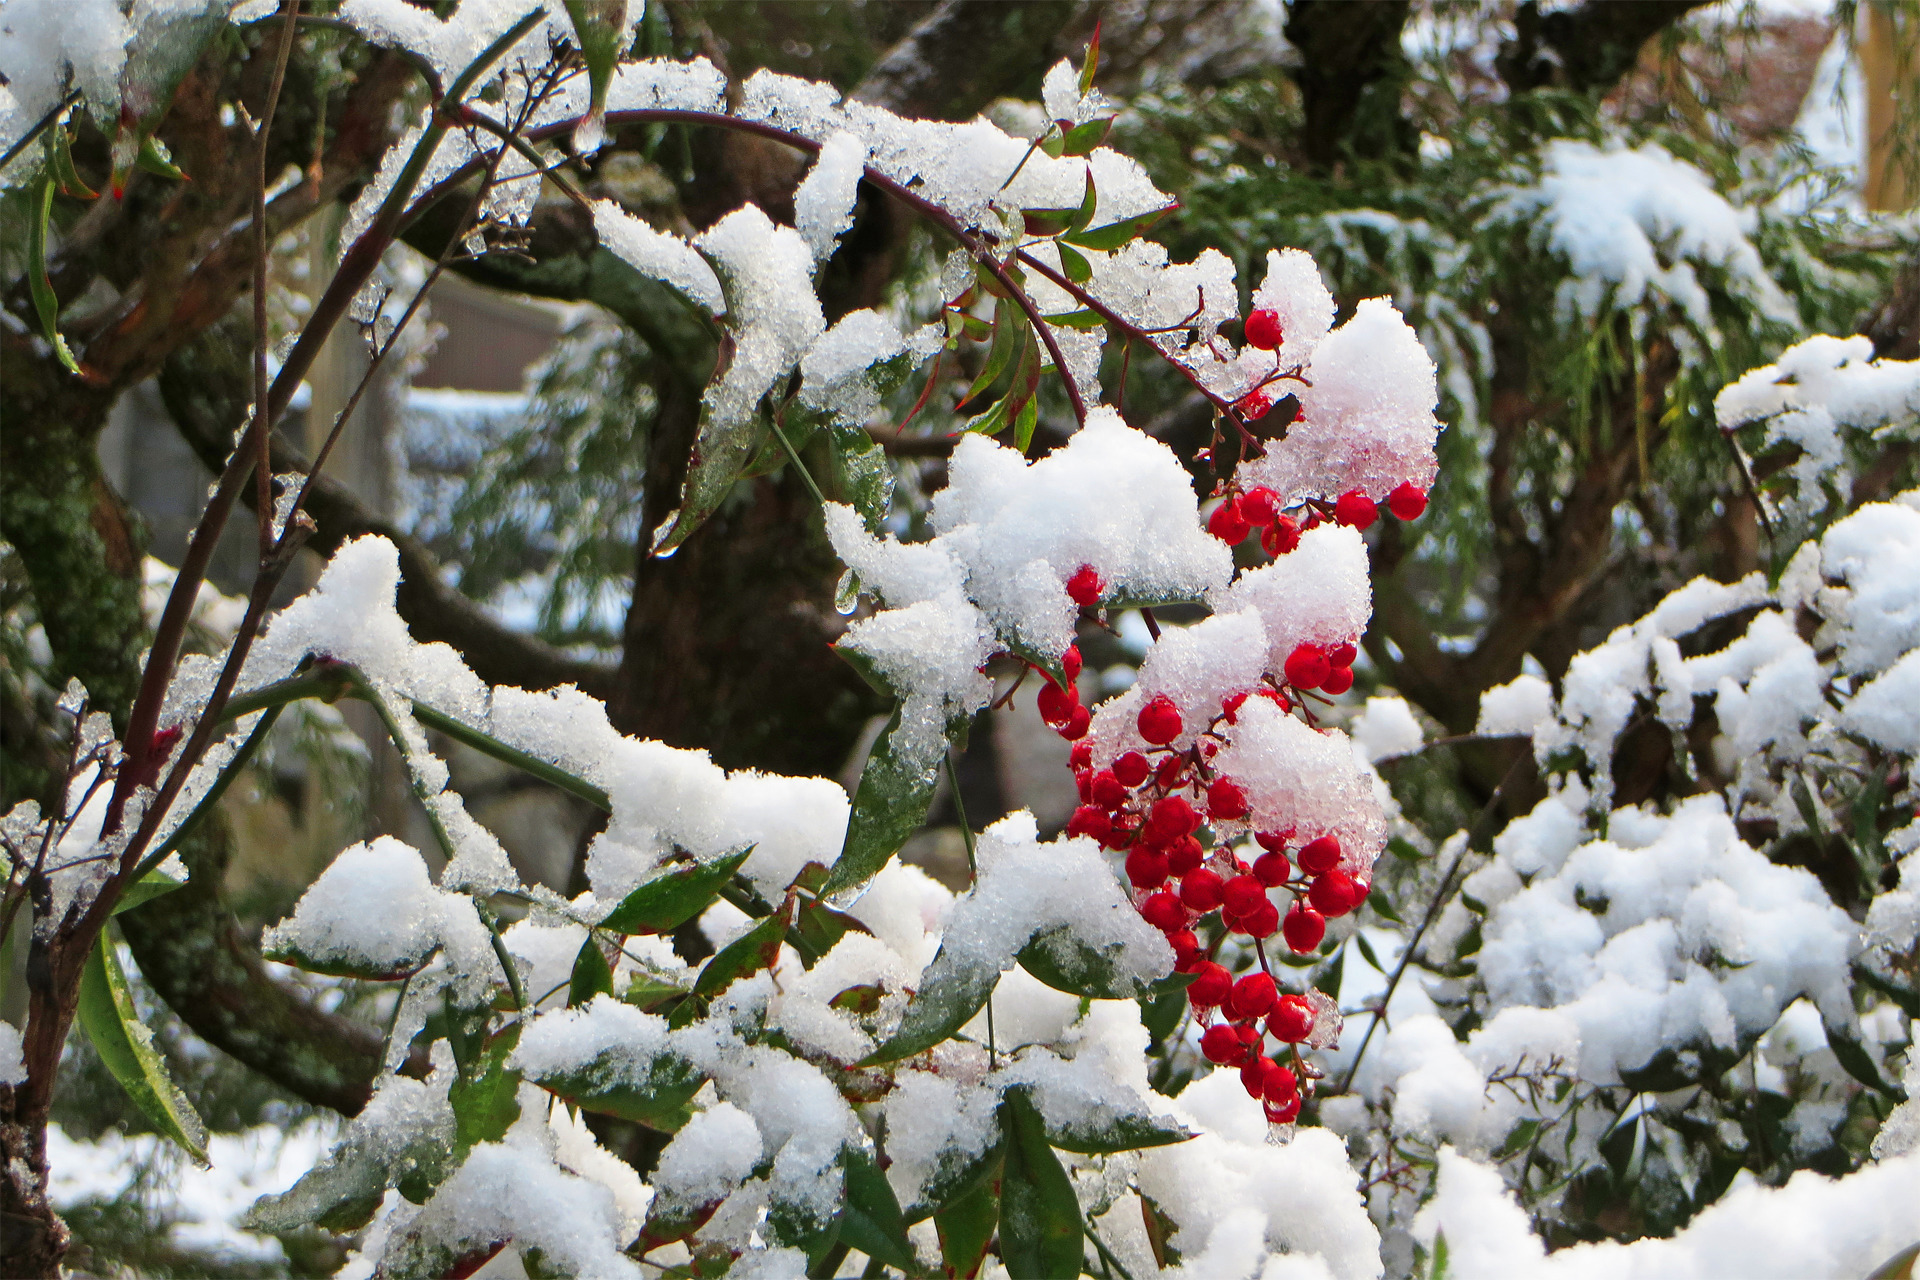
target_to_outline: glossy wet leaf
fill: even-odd
[[[842,850],[822,889],[823,897],[838,894],[861,885],[879,872],[925,819],[932,803],[939,770],[939,758],[925,765],[902,758],[895,743],[901,727],[901,710],[897,707],[885,728],[875,741],[861,774]]]
[[[868,1153],[849,1147],[842,1154],[846,1199],[839,1226],[839,1240],[884,1264],[910,1273],[919,1266],[907,1237],[905,1219],[889,1182]]]
[[[576,957],[570,976],[567,1005],[571,1008],[587,1003],[597,994],[613,995],[614,991],[614,976],[595,935],[590,931]]]
[[[718,897],[723,886],[753,852],[751,845],[710,863],[700,864],[662,876],[636,887],[599,925],[614,933],[641,934],[668,932],[703,911]]]
[[[124,974],[115,955],[112,930],[103,930],[83,969],[76,1014],[103,1063],[157,1130],[189,1153],[199,1164],[207,1165],[205,1125],[171,1077],[150,1029],[140,1020]]]

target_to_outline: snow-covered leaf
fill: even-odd
[[[1079,1202],[1070,1179],[1050,1145],[1038,1111],[1022,1089],[1008,1090],[1000,1110],[1006,1153],[1001,1184],[999,1231],[1002,1257],[1011,1276],[1077,1276],[1081,1267],[1083,1239]]]

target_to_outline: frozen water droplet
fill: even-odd
[[[843,616],[852,614],[857,607],[860,588],[859,579],[853,570],[850,568],[844,571],[837,585],[834,598],[834,608]]]

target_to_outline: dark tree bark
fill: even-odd
[[[1547,87],[1602,94],[1612,89],[1634,66],[1646,41],[1710,0],[1589,0],[1581,6],[1542,13],[1537,0],[1525,0],[1515,13],[1515,36],[1496,57],[1496,67],[1512,92],[1519,93]]]
[[[1327,172],[1346,159],[1380,160],[1412,151],[1419,139],[1401,112],[1400,97],[1411,71],[1402,48],[1402,34],[1412,8],[1408,0],[1292,0],[1284,33],[1300,54],[1300,64],[1292,73],[1301,94],[1305,121],[1297,146],[1310,168]]]

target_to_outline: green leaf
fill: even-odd
[[[999,970],[971,959],[958,960],[944,943],[925,972],[894,1035],[857,1066],[873,1066],[911,1056],[948,1040],[983,1007],[999,981]]]
[[[640,1065],[627,1050],[608,1049],[579,1064],[530,1078],[530,1082],[586,1110],[613,1115],[668,1132],[676,1131],[691,1114],[686,1105],[708,1077],[680,1055],[665,1051]]]
[[[147,6],[127,46],[127,59],[120,74],[121,102],[118,130],[112,146],[113,168],[111,185],[117,199],[124,192],[127,176],[169,109],[176,90],[211,42],[225,30],[230,4],[225,0],[202,0],[197,4]]]
[[[1379,960],[1373,948],[1363,932],[1356,932],[1353,936],[1364,961],[1378,972],[1385,972],[1384,967]]]
[[[1006,403],[1006,415],[1014,421],[1016,448],[1024,452],[1030,443],[1037,419],[1037,394],[1042,368],[1042,345],[1031,337],[1026,343],[1015,372]]]
[[[187,175],[173,163],[170,152],[164,143],[150,135],[142,139],[135,163],[142,170],[167,179],[179,181],[187,180]]]
[[[1024,454],[1029,448],[1037,426],[1037,400],[1029,398],[1020,407],[1014,426],[1014,447]]]
[[[777,912],[762,920],[723,948],[706,962],[696,980],[693,992],[698,997],[709,998],[723,991],[735,981],[772,966],[776,962],[787,928],[785,912]]]
[[[116,915],[145,903],[181,887],[185,883],[155,870],[144,876],[138,881],[128,886],[114,906],[112,914]]]
[[[716,416],[709,405],[703,405],[700,424],[691,454],[687,476],[682,487],[680,506],[654,535],[652,554],[661,557],[673,552],[718,509],[761,448],[772,438],[770,420],[760,411],[751,412],[737,422]]]
[[[262,1196],[242,1217],[239,1224],[247,1230],[277,1234],[314,1226],[336,1233],[354,1232],[370,1222],[382,1203],[389,1183],[387,1169],[377,1153],[356,1144],[342,1147],[297,1180],[286,1192]]]
[[[999,1214],[998,1189],[993,1181],[979,1181],[965,1194],[953,1200],[932,1216],[939,1238],[945,1274],[958,1280],[968,1280],[977,1275],[984,1261],[996,1227]]]
[[[1091,330],[1099,327],[1105,323],[1104,319],[1096,312],[1090,309],[1078,310],[1043,316],[1048,323],[1058,326],[1082,330]]]
[[[46,265],[47,238],[54,184],[52,173],[42,176],[29,221],[28,272],[30,289],[43,336],[53,348],[59,361],[70,372],[77,375],[81,372],[78,363],[58,328],[59,304],[48,277]]]
[[[565,8],[574,28],[577,43],[588,70],[590,90],[590,114],[597,116],[604,112],[608,92],[620,54],[629,0],[564,0]]]
[[[839,1240],[887,1265],[912,1274],[919,1266],[906,1232],[906,1222],[890,1185],[869,1153],[850,1147],[843,1150],[841,1160],[845,1175],[846,1203],[840,1219]]]
[[[1161,990],[1164,980],[1151,985],[1148,991],[1137,996],[1142,1012],[1142,1023],[1150,1037],[1150,1051],[1156,1051],[1177,1027],[1187,1005],[1184,990],[1198,975],[1194,974],[1175,974],[1169,976],[1185,980],[1181,984]]]
[[[1066,230],[1068,240],[1086,230],[1096,212],[1098,204],[1097,185],[1090,166],[1086,170],[1083,198],[1080,207]],[[1065,240],[1059,242],[1064,246]]]
[[[1069,234],[1065,239],[1082,248],[1106,251],[1118,249],[1149,230],[1152,226],[1178,206],[1178,204],[1093,229]]]
[[[461,1160],[474,1145],[500,1140],[521,1114],[516,1094],[523,1074],[517,1069],[508,1069],[506,1063],[518,1041],[524,1024],[516,1021],[489,1041],[481,1057],[478,1071],[455,1080],[449,1088],[448,1097],[456,1118],[456,1158]]]
[[[1091,265],[1084,255],[1065,243],[1058,243],[1057,248],[1064,273],[1071,282],[1078,284],[1085,284],[1091,279],[1092,273]]]
[[[1053,1147],[1082,1154],[1105,1154],[1175,1144],[1190,1140],[1195,1134],[1176,1124],[1159,1122],[1144,1114],[1127,1114],[1101,1126],[1078,1124],[1047,1127],[1047,1138]]]
[[[111,929],[102,931],[83,969],[76,1015],[106,1067],[157,1130],[190,1153],[199,1164],[207,1166],[205,1124],[172,1080],[149,1028],[140,1021],[114,950]]]
[[[986,359],[979,374],[960,401],[962,405],[970,403],[983,394],[992,386],[1016,354],[1016,343],[1024,341],[1027,331],[1026,320],[1002,297],[995,303],[993,321],[993,336]]]
[[[1404,921],[1383,890],[1376,883],[1366,900],[1366,904],[1380,918],[1396,924],[1404,924]]]
[[[668,932],[702,912],[718,897],[721,889],[753,852],[752,845],[707,864],[701,864],[651,880],[637,887],[600,923],[600,927],[619,934],[654,934]]]
[[[1074,127],[1065,133],[1063,150],[1064,154],[1072,156],[1084,156],[1091,153],[1105,142],[1113,122],[1112,116],[1087,121]]]
[[[632,975],[626,988],[620,995],[620,1000],[643,1010],[650,1010],[666,1002],[687,995],[687,989],[667,979],[642,969]]]
[[[863,518],[870,532],[878,533],[883,530],[889,510],[895,482],[894,467],[887,457],[884,446],[861,427],[835,424],[825,432],[830,462],[822,479],[829,496],[854,508]]]
[[[939,771],[939,758],[923,766],[900,758],[894,743],[902,723],[899,706],[874,744],[860,777],[842,851],[820,892],[828,898],[865,883],[883,868],[908,837],[924,823],[932,801]]]
[[[802,899],[785,937],[800,955],[805,966],[810,968],[817,960],[828,952],[849,932],[872,933],[865,925],[853,917],[817,901]]]
[[[1497,1161],[1508,1159],[1527,1149],[1543,1124],[1539,1118],[1530,1118],[1521,1121],[1514,1126],[1492,1158]]]
[[[1901,1091],[1888,1084],[1882,1077],[1873,1057],[1864,1045],[1841,1028],[1828,1024],[1825,1028],[1828,1042],[1841,1066],[1853,1077],[1874,1090],[1897,1100],[1902,1097]]]
[[[1898,1252],[1868,1275],[1864,1280],[1920,1280],[1920,1241]]]
[[[1120,971],[1117,963],[1124,948],[1118,942],[1098,951],[1075,934],[1070,925],[1058,924],[1038,932],[1018,953],[1018,963],[1032,976],[1055,990],[1094,999],[1129,999],[1139,994],[1135,981]]]
[[[1080,94],[1084,97],[1092,88],[1099,60],[1100,50],[1101,23],[1096,20],[1096,26],[1089,42],[1080,75],[1079,84]]]
[[[569,1008],[585,1004],[597,994],[614,995],[614,975],[594,933],[590,930],[573,964],[570,978],[567,1004]]]
[[[79,174],[72,156],[70,130],[63,124],[58,124],[49,130],[47,137],[47,156],[61,195],[89,200],[97,198],[97,193],[86,184]]]
[[[1002,1178],[999,1226],[1001,1256],[1011,1277],[1075,1277],[1080,1274],[1083,1251],[1083,1233],[1077,1197],[1067,1174],[1048,1142],[1040,1116],[1023,1088],[1013,1088],[1004,1095],[999,1114],[1006,1147]]]
[[[1004,397],[997,401],[985,412],[964,422],[961,427],[962,433],[975,433],[990,436],[996,435],[1005,429],[1010,397]]]

